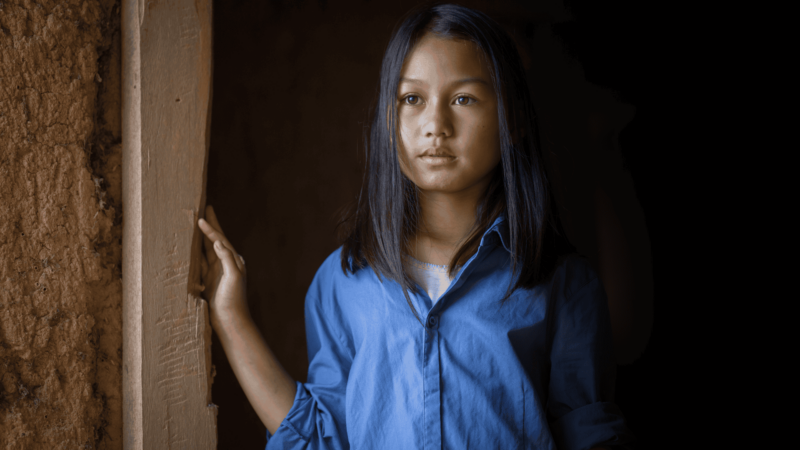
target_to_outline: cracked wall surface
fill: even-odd
[[[121,448],[121,239],[120,50],[118,0],[91,0],[39,1],[0,0],[0,449]]]

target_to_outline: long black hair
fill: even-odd
[[[467,259],[476,251],[485,230],[505,211],[508,222],[513,275],[520,274],[515,285],[510,284],[502,303],[518,288],[530,288],[542,281],[554,268],[560,255],[574,250],[564,236],[554,207],[552,194],[540,150],[538,130],[522,63],[514,42],[499,25],[483,13],[458,5],[439,4],[415,9],[406,15],[395,29],[383,58],[377,103],[373,111],[369,133],[365,138],[367,165],[364,182],[356,204],[340,220],[341,259],[342,271],[354,273],[369,264],[382,282],[382,277],[399,282],[415,317],[419,317],[409,298],[408,289],[416,292],[415,284],[403,267],[403,253],[409,253],[409,238],[416,233],[419,214],[418,187],[401,172],[398,154],[396,130],[397,88],[406,57],[424,35],[430,32],[440,37],[474,42],[486,57],[497,97],[501,160],[477,209],[474,226],[451,261],[449,274],[453,276],[459,262]]]

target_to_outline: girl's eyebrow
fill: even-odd
[[[453,82],[451,85],[459,85],[475,83],[482,84],[491,87],[490,83],[480,77],[468,77]],[[399,83],[425,84],[422,80],[412,78],[400,77]]]

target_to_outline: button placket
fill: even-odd
[[[439,352],[439,334],[437,330],[439,317],[435,314],[428,315],[427,322],[430,329],[424,330],[423,361],[423,450],[442,448],[441,417],[441,372]],[[431,325],[432,321],[436,325]]]

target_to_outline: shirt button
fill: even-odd
[[[434,315],[430,315],[428,321],[429,326],[434,327],[438,324],[438,316]]]

